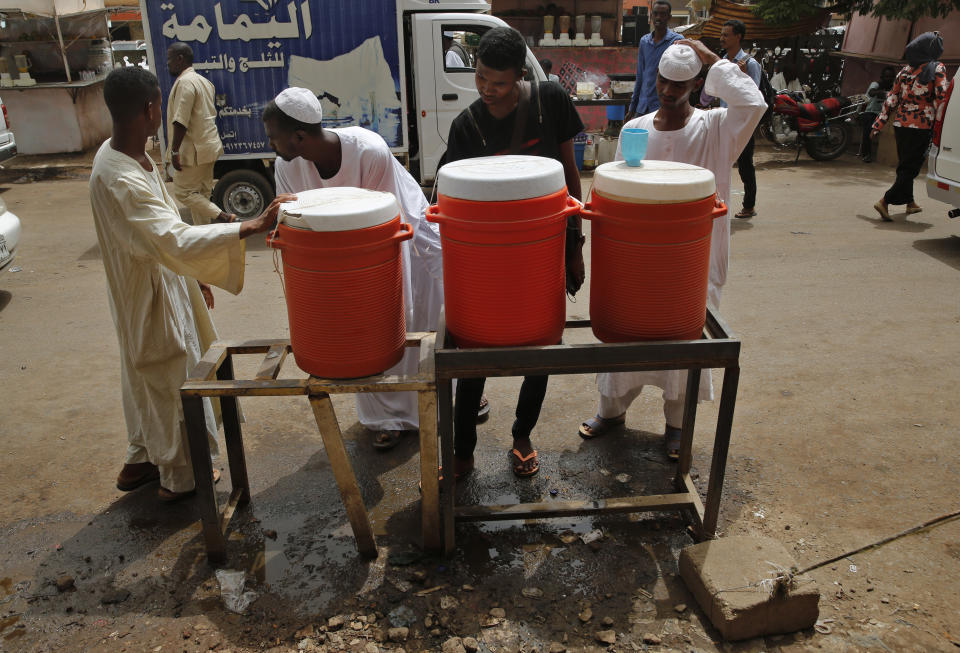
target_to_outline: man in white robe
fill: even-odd
[[[189,226],[182,221],[175,203],[164,186],[160,172],[145,150],[146,139],[157,132],[162,120],[160,91],[156,76],[138,66],[114,69],[104,83],[104,97],[113,120],[113,133],[96,154],[89,185],[94,220],[107,280],[109,303],[120,346],[123,407],[129,436],[126,463],[117,480],[118,488],[126,492],[160,479],[159,498],[167,502],[192,495],[194,483],[179,393],[180,387],[216,334],[206,306],[214,306],[209,283],[236,294],[243,286],[245,249],[242,238],[271,228],[280,202],[290,197],[279,197],[262,216],[248,222]],[[208,434],[215,452],[217,428],[209,402],[205,399]]]
[[[718,199],[729,206],[731,169],[765,112],[766,104],[756,84],[736,63],[721,59],[699,41],[681,40],[667,48],[660,62],[657,89],[661,105],[657,111],[629,121],[623,127],[647,129],[649,133],[646,159],[689,163],[708,169],[715,175]],[[686,380],[686,370],[603,373],[596,378],[600,397],[598,415],[580,425],[580,435],[589,440],[625,423],[626,410],[647,384],[663,389],[665,425],[665,444],[668,456],[674,459],[678,457]],[[729,214],[713,220],[707,302],[714,308],[719,307],[721,292],[726,280],[729,258]],[[690,92],[699,92],[702,85],[709,94],[726,101],[728,107],[706,111],[689,106]],[[713,400],[711,372],[707,369],[701,376],[698,399]],[[619,142],[615,159],[623,160]],[[704,81],[701,71],[706,65],[710,67]]]
[[[381,135],[363,128],[325,129],[321,127],[322,111],[319,99],[308,89],[294,87],[285,90],[265,108],[262,115],[270,147],[279,155],[274,167],[277,191],[290,193],[325,187],[356,187],[392,193],[398,200],[405,220],[413,227],[414,237],[402,246],[406,326],[409,331],[435,331],[443,301],[441,244],[438,226],[426,220],[427,200],[418,184],[395,158]],[[372,446],[381,449],[391,448],[397,444],[402,433],[420,428],[417,394],[413,392],[398,393],[359,393],[355,396],[360,423],[373,433]],[[403,359],[386,373],[398,375],[416,374],[418,366],[418,350],[408,347]]]

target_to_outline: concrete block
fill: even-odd
[[[685,583],[709,619],[726,640],[735,641],[766,635],[789,633],[811,627],[816,623],[818,616],[819,588],[810,576],[797,576],[788,592],[772,594],[769,589],[757,585],[761,580],[774,578],[774,569],[770,563],[784,569],[789,569],[797,564],[781,542],[763,537],[737,536],[708,541],[688,547],[681,552],[679,560],[679,572]]]

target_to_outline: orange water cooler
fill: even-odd
[[[413,235],[412,228],[401,220],[399,206],[393,194],[354,188],[325,188],[298,193],[297,201],[281,205],[279,229],[267,239],[270,246],[281,251],[292,351],[298,366],[311,375],[328,378],[352,378],[377,374],[395,365],[403,357],[406,341],[401,244]]]
[[[580,202],[568,196],[561,163],[549,158],[512,155],[468,159],[447,164],[438,171],[438,202],[428,210],[427,219],[440,225],[443,251],[444,289],[446,325],[459,347],[490,347],[558,344],[565,324],[565,290],[564,247],[567,217],[580,211]]]
[[[591,199],[580,215],[591,222],[590,315],[594,335],[603,342],[624,342],[650,340],[687,340],[699,338],[705,322],[711,239],[714,218],[725,219],[726,207],[716,203],[714,174],[708,170],[684,163],[644,160],[641,166],[632,167],[621,161],[603,164],[595,170]]]

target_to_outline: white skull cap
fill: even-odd
[[[323,116],[321,104],[316,95],[308,89],[299,87],[291,87],[283,91],[275,98],[275,102],[279,109],[292,118],[306,124],[317,124],[321,122]]]
[[[659,73],[668,80],[680,82],[691,80],[700,73],[703,65],[695,50],[689,46],[675,43],[666,48],[659,62]]]

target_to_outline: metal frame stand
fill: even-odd
[[[226,532],[235,510],[251,500],[236,398],[246,396],[308,396],[360,553],[370,557],[377,557],[376,544],[356,478],[348,457],[330,395],[340,393],[417,391],[419,395],[422,533],[424,549],[439,550],[441,544],[439,506],[436,387],[433,368],[435,333],[407,333],[406,346],[420,347],[419,373],[410,377],[381,375],[347,380],[312,377],[305,379],[276,379],[290,348],[289,340],[218,341],[211,346],[180,389],[208,559],[214,563],[226,560]],[[211,454],[205,426],[203,397],[219,397],[232,487],[227,505],[220,511],[212,478]],[[233,356],[241,354],[266,354],[254,379],[238,380],[234,378]]]
[[[689,516],[697,539],[712,539],[715,535],[738,385],[740,343],[720,317],[708,308],[703,336],[699,340],[616,343],[563,344],[550,346],[457,349],[441,320],[435,354],[437,387],[438,423],[444,469],[453,469],[453,410],[452,379],[460,378],[520,376],[683,369],[688,369],[680,454],[675,480],[676,493],[583,501],[554,501],[521,504],[456,506],[453,473],[444,474],[441,497],[444,516],[444,550],[449,554],[455,546],[455,522],[530,519],[605,513],[653,511],[681,511]],[[693,438],[701,369],[725,369],[722,386],[708,489],[704,504],[690,477]],[[567,321],[565,330],[590,328],[590,321]]]

